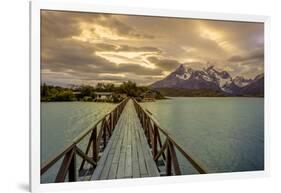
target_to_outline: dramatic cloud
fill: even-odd
[[[233,62],[240,62],[252,60],[257,60],[262,62],[264,59],[264,50],[262,49],[256,49],[254,50],[249,52],[244,54],[245,55],[235,55],[229,58],[228,61]]]
[[[174,69],[181,64],[176,60],[170,59],[160,59],[154,56],[152,56],[147,58],[148,61],[154,64],[159,68],[167,71],[170,71]]]
[[[263,72],[264,56],[264,26],[260,23],[238,22],[171,18],[118,15],[55,11],[41,11],[41,57],[42,81],[58,85],[79,84],[95,84],[99,82],[105,82],[120,83],[127,80],[131,80],[146,85],[162,78],[173,70],[180,64],[186,64],[194,68],[205,68],[210,65],[222,70],[226,70],[234,76],[239,75],[251,77]]]

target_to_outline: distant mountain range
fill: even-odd
[[[150,85],[150,87],[161,92],[163,95],[170,96],[264,96],[264,76],[265,75],[261,74],[252,79],[247,79],[242,76],[238,76],[234,78],[226,71],[220,71],[215,69],[213,65],[205,69],[199,70],[195,70],[189,67],[187,69],[184,65],[180,65],[178,68],[163,79],[156,82]]]

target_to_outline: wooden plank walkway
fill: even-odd
[[[126,105],[121,115],[113,133],[103,153],[91,178],[91,180],[117,179],[122,178],[130,178],[147,177],[160,176],[159,172],[153,158],[142,127],[140,121],[138,117],[132,100],[130,99]]]

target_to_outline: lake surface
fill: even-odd
[[[264,166],[264,98],[216,98],[179,97],[153,102],[141,103],[141,105],[150,111],[160,124],[164,128],[170,133],[173,138],[209,172],[225,172],[242,171],[263,170]],[[90,127],[104,115],[115,107],[115,104],[103,103],[81,102],[49,102],[51,103],[41,103],[41,162],[45,161],[52,156],[69,143],[82,131]],[[43,183],[52,182],[59,164],[58,162],[52,169],[42,176],[41,181]],[[187,163],[183,157],[179,156],[179,161],[184,174],[196,173],[191,166]]]
[[[47,103],[41,103],[41,164],[52,157],[59,151],[67,145],[71,143],[73,139],[83,131],[90,128],[100,119],[107,113],[111,111],[117,104],[105,103],[83,102],[49,102]],[[41,183],[53,182],[55,176],[56,170],[59,166],[59,161],[54,167],[43,175],[41,179]]]
[[[241,171],[264,170],[264,98],[240,98],[236,97],[212,98],[203,97],[199,98],[178,97],[160,101],[147,103],[141,103],[145,108],[149,110],[158,121],[162,127],[166,129],[182,147],[205,167],[208,172],[228,172]],[[185,161],[182,157],[180,161],[186,173],[192,173],[192,168],[185,166]]]

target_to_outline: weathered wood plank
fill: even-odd
[[[111,144],[113,144],[109,152],[109,154],[106,162],[102,171],[101,175],[99,179],[107,179],[109,173],[113,158],[114,154],[115,146],[117,145],[118,139],[118,135],[117,133],[119,132],[119,128],[118,131],[115,132],[112,141],[113,139],[113,143]]]
[[[113,138],[114,139],[110,139],[114,141],[109,153],[108,159],[107,159],[105,167],[103,169],[102,173],[100,177],[101,181],[103,179],[108,179],[109,177],[109,173],[110,173],[113,162],[114,157],[116,153],[118,153],[117,145],[120,144],[120,143],[122,136],[124,129],[121,129],[124,127],[117,127],[115,131],[112,136]],[[113,170],[115,170],[114,167]],[[117,166],[116,167],[117,169]]]
[[[102,177],[104,179],[106,179],[107,175],[107,174],[109,171],[110,170],[105,168],[108,167],[110,167],[110,164],[113,157],[114,156],[110,155],[111,151],[113,153],[114,148],[116,144],[116,141],[117,143],[119,138],[118,138],[121,128],[122,127],[117,127],[114,131],[112,136],[109,141],[105,150],[104,151],[102,156],[99,162],[98,163],[98,167],[96,168],[92,178],[93,181],[93,179],[97,180],[100,179],[103,171],[104,171],[104,173]]]
[[[141,143],[141,141],[139,133],[139,130],[136,126],[136,134],[135,132],[136,138],[136,147],[138,156],[138,160],[140,172],[140,176],[143,177],[149,176],[148,175],[148,174],[146,165],[145,160]]]
[[[132,166],[133,174],[133,178],[137,178],[141,176],[140,173],[139,163],[138,158],[137,145],[136,140],[137,142],[137,137],[135,127],[134,127],[132,131],[133,135],[132,136]]]
[[[118,135],[119,135],[118,138],[119,139],[115,149],[114,155],[112,160],[112,164],[108,175],[108,179],[112,179],[116,178],[118,166],[118,164],[120,156],[121,149],[124,137],[124,133],[125,129],[122,129],[124,127],[121,127],[121,131],[120,131]]]
[[[121,146],[120,156],[118,164],[117,174],[116,178],[124,178],[125,170],[125,164],[126,152],[127,136],[128,131],[125,127],[125,132],[123,138],[123,142]]]
[[[146,140],[140,121],[138,117],[134,106],[132,100],[129,100],[122,113],[117,123],[110,139],[102,155],[92,176],[92,180],[106,179],[125,178],[145,177],[150,176],[159,176],[159,171],[158,173],[157,167],[153,159],[150,148]]]
[[[132,149],[131,145],[129,145],[127,146],[126,155],[126,162],[125,173],[125,177],[128,178],[132,177],[133,176],[132,173]]]
[[[125,158],[126,154],[125,152],[121,152],[120,157],[120,161],[119,159],[117,174],[117,178],[124,178],[125,170]]]
[[[143,150],[144,156],[144,157],[146,164],[149,177],[150,176],[160,176],[159,172],[157,168],[156,164],[153,159],[153,155],[152,154],[149,146],[142,130],[139,130],[140,137],[141,141],[141,146]]]
[[[133,116],[129,116],[127,128],[128,132],[127,138],[126,151],[126,157],[125,166],[126,164],[125,171],[125,177],[127,178],[131,178],[132,176],[132,134],[134,133],[132,133],[134,117]],[[129,115],[133,115],[133,110],[131,109],[133,108],[129,109]]]
[[[108,154],[109,152],[113,141],[111,140],[110,140],[107,145],[107,146],[104,151],[100,159],[97,164],[97,166],[92,176],[91,180],[98,180],[101,174],[103,168],[107,159]]]

